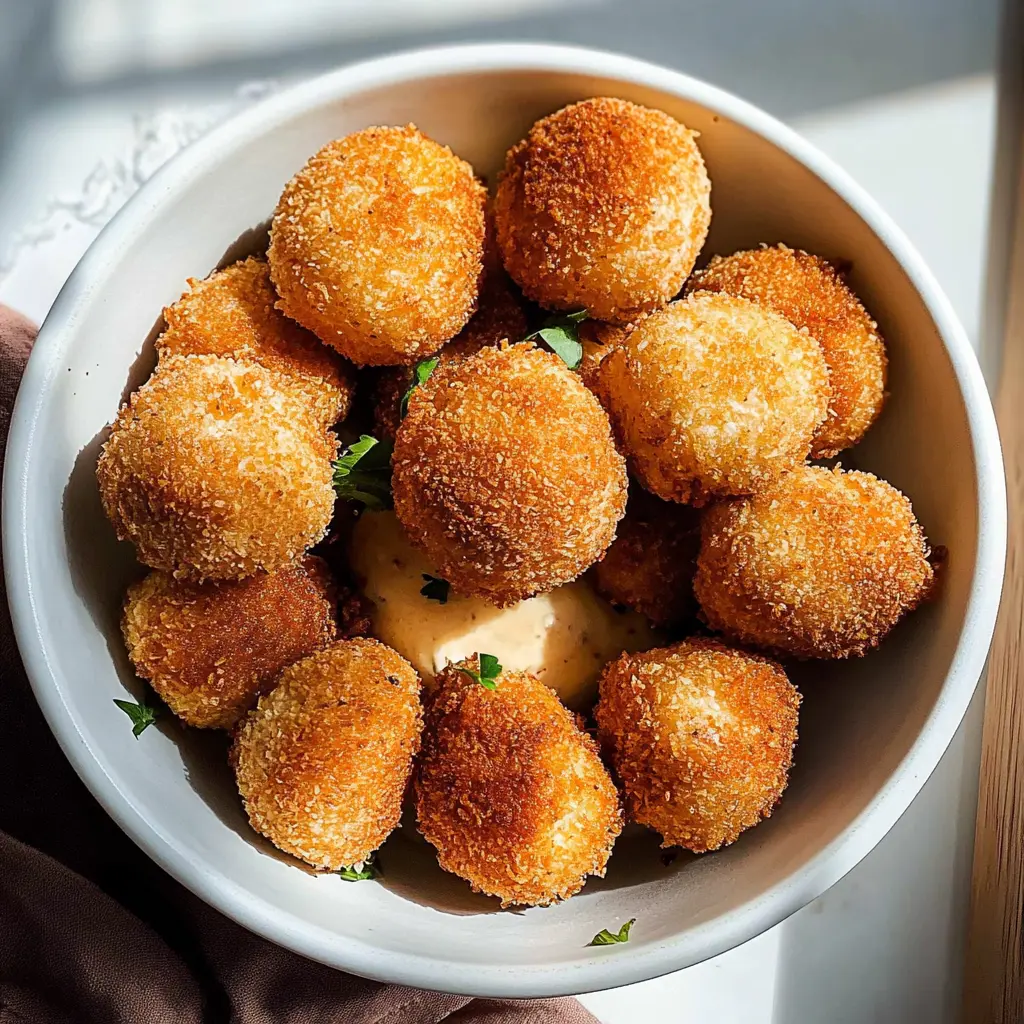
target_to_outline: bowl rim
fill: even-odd
[[[15,635],[35,697],[66,756],[95,798],[144,852],[199,897],[246,928],[315,961],[381,981],[493,997],[540,997],[594,991],[648,980],[716,956],[768,930],[826,891],[868,854],[904,812],[937,765],[964,716],[984,666],[999,604],[1006,544],[1005,482],[995,416],[977,358],[950,304],[922,257],[879,205],[844,171],[799,134],[759,108],[721,89],[684,74],[637,59],[597,50],[554,45],[481,43],[405,51],[349,65],[278,92],[220,124],[170,160],[123,206],[90,246],[60,292],[39,333],[22,380],[11,423],[3,484],[3,561]],[[517,966],[462,964],[438,960],[428,954],[385,954],[370,944],[341,938],[273,907],[217,869],[197,861],[170,835],[151,823],[113,781],[79,730],[48,657],[49,638],[40,629],[36,590],[29,566],[30,526],[27,513],[36,429],[45,393],[69,335],[116,256],[126,250],[156,211],[207,168],[241,145],[308,110],[367,89],[462,74],[517,71],[586,74],[646,86],[701,105],[750,129],[803,164],[851,206],[894,256],[923,301],[940,334],[964,401],[976,474],[978,525],[977,550],[968,602],[957,645],[935,705],[906,756],[854,822],[830,844],[760,896],[692,930],[685,944],[682,935],[643,947],[617,947],[613,958],[598,949],[585,964]]]

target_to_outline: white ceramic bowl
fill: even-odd
[[[1003,479],[996,429],[985,387],[966,337],[931,275],[899,230],[847,176],[784,125],[726,93],[674,72],[609,54],[533,45],[485,45],[405,54],[350,67],[276,95],[198,141],[168,165],[124,208],[81,261],[44,324],[23,382],[10,437],[4,498],[4,553],[15,628],[35,693],[68,758],[105,808],[146,852],[196,893],[247,927],[312,958],[364,975],[420,986],[502,996],[550,995],[622,985],[690,965],[754,936],[821,894],[869,851],[904,811],[935,766],[963,716],[986,658],[1001,584],[1005,528]],[[951,549],[940,600],[916,613],[871,657],[802,672],[805,700],[792,782],[776,814],[723,852],[663,865],[648,835],[621,839],[606,879],[557,907],[505,913],[438,868],[421,839],[397,832],[383,849],[384,881],[358,884],[311,874],[274,852],[248,829],[217,742],[165,726],[136,740],[111,699],[138,688],[123,652],[117,617],[126,581],[139,570],[102,518],[94,478],[96,453],[119,404],[152,365],[150,340],[162,306],[178,296],[188,275],[204,275],[269,215],[285,182],[325,141],[371,124],[415,123],[493,178],[506,150],[539,115],[592,95],[616,95],[661,108],[697,129],[712,181],[714,216],[706,253],[779,240],[852,262],[851,280],[889,340],[892,397],[879,423],[845,462],[874,470],[908,493],[932,541]],[[595,932],[637,918],[628,946],[586,948]]]

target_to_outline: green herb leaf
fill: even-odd
[[[371,854],[359,867],[355,865],[339,869],[337,873],[343,880],[352,882],[373,879],[381,876],[381,870],[375,854]]]
[[[601,946],[627,942],[629,940],[630,930],[636,919],[634,918],[623,924],[617,933],[612,933],[608,929],[604,929],[595,935],[593,939],[586,945],[591,946]]]
[[[442,605],[447,603],[449,595],[450,584],[445,580],[425,573],[421,576],[426,581],[420,592],[421,595],[431,600],[436,600]]]
[[[358,440],[347,447],[333,465],[333,483],[338,496],[343,499],[360,502],[368,509],[379,510],[391,507],[391,459],[394,446],[389,442],[378,442],[375,438],[364,434]]]
[[[400,417],[404,418],[407,414],[409,401],[414,391],[428,380],[440,361],[438,356],[433,356],[417,363],[414,369],[413,381],[403,396],[400,405]]]
[[[538,330],[527,335],[524,340],[540,339],[545,345],[565,362],[569,369],[575,370],[579,367],[583,354],[583,348],[578,336],[578,325],[589,317],[587,310],[582,310],[571,313],[556,315],[548,318]]]
[[[113,703],[129,717],[133,724],[132,733],[137,739],[146,728],[154,723],[157,717],[157,711],[154,707],[141,703],[136,703],[124,700],[114,699]]]
[[[466,667],[460,666],[458,670],[486,689],[497,690],[497,680],[502,671],[502,667],[497,658],[489,654],[478,654],[479,671]]]

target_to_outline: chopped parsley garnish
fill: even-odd
[[[617,933],[613,933],[607,929],[604,929],[595,935],[593,939],[586,945],[591,946],[601,946],[627,942],[629,940],[630,930],[636,919],[634,918],[623,924]]]
[[[437,601],[442,605],[446,604],[448,600],[450,585],[446,580],[424,573],[423,572],[422,577],[425,582],[419,593],[428,599]]]
[[[136,703],[124,700],[114,699],[113,703],[127,715],[133,723],[132,732],[137,739],[142,732],[156,721],[157,715],[157,709],[142,702]]]
[[[491,690],[497,690],[497,680],[502,671],[502,667],[497,658],[489,654],[478,654],[479,671],[463,666],[459,666],[459,671],[466,675],[479,685]]]
[[[428,380],[439,363],[439,356],[433,356],[416,363],[413,380],[403,396],[400,405],[400,417],[404,418],[407,414],[409,401],[414,391]]]
[[[390,508],[392,503],[391,488],[391,460],[393,448],[391,442],[380,442],[365,433],[345,449],[333,465],[333,483],[338,496],[343,499],[360,502],[368,509],[375,510]]]
[[[352,882],[373,879],[381,876],[382,872],[376,858],[375,854],[371,854],[361,865],[340,868],[337,873],[343,880]]]
[[[538,338],[553,352],[561,358],[570,369],[575,370],[579,367],[583,354],[583,348],[578,336],[578,325],[590,316],[586,309],[567,314],[561,314],[549,317],[539,329],[527,335],[524,340],[532,340]]]

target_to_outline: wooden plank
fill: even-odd
[[[1018,3],[1007,1],[999,117],[999,140],[994,186],[988,305],[982,360],[992,372],[1007,479],[1009,517],[1007,569],[998,622],[989,661],[964,994],[963,1020],[968,1024],[1021,1024],[1024,1020],[1024,732],[1024,162],[1021,158],[1024,141],[1024,24]]]

